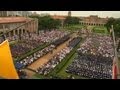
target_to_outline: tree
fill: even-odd
[[[72,17],[68,16],[67,18],[66,16],[65,23],[64,21],[65,25],[70,25],[79,24],[79,21],[80,19],[76,17]]]
[[[115,21],[115,19],[113,18],[109,18],[106,24],[105,25],[107,28],[108,32],[110,32],[111,26],[112,25],[114,25]]]
[[[38,27],[40,31],[41,29],[44,30],[49,30],[47,29],[51,30],[49,29],[55,29],[59,27],[61,23],[61,21],[60,20],[51,18],[49,15],[45,15],[47,16],[30,16],[33,18],[38,18]]]
[[[111,26],[112,24],[114,28],[114,30],[116,37],[120,37],[120,18],[116,19],[112,18],[110,18],[106,24],[105,26],[106,26],[108,31],[110,32]]]
[[[114,28],[115,35],[118,37],[120,37],[120,18],[115,21],[113,26]]]

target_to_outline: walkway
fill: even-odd
[[[57,49],[53,49],[53,52],[52,53],[50,52],[42,57],[41,57],[29,66],[27,68],[34,70],[36,70],[40,67],[41,67],[45,64],[55,55],[63,49],[64,49],[70,40],[76,36],[76,33],[72,34],[70,39],[57,47]],[[33,76],[33,75],[36,73],[29,70],[25,69],[24,68],[25,73],[26,71],[29,78]]]

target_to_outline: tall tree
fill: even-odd
[[[115,21],[115,19],[113,18],[109,18],[106,24],[105,25],[107,28],[108,32],[110,32],[111,26],[112,25],[114,25]]]
[[[112,24],[114,28],[114,30],[116,37],[120,37],[120,18],[116,19],[112,18],[110,18],[106,24],[105,26],[106,26],[108,31],[110,32],[111,26]]]
[[[52,18],[48,15],[44,16],[32,16],[32,18],[38,18],[38,26],[39,30],[43,29],[42,30],[54,29],[59,27],[61,23],[61,22],[62,21],[58,20]]]
[[[65,21],[65,25],[70,25],[79,24],[79,21],[80,19],[76,17],[72,17],[68,16],[69,17],[66,17]]]

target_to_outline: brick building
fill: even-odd
[[[31,32],[36,33],[38,30],[38,20],[37,19],[22,17],[3,17],[1,18],[0,19],[0,32],[2,32],[6,34],[8,36],[19,34],[22,34],[27,32]]]
[[[0,17],[4,17],[15,16],[21,16],[26,17],[32,15],[32,12],[28,11],[0,11]]]
[[[88,17],[80,17],[81,21],[80,19],[80,24],[82,25],[86,25],[99,26],[104,26],[106,23],[108,19],[109,18],[101,18],[96,15],[91,15]]]

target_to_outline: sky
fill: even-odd
[[[70,11],[72,12],[72,16],[85,16],[94,15],[98,15],[100,17],[107,17],[108,16],[109,17],[120,18],[120,11]],[[49,13],[51,15],[56,15],[54,14],[59,15],[67,15],[68,13],[68,11],[35,11],[36,12],[40,14],[43,13]],[[33,12],[34,12],[34,11],[33,11]]]

